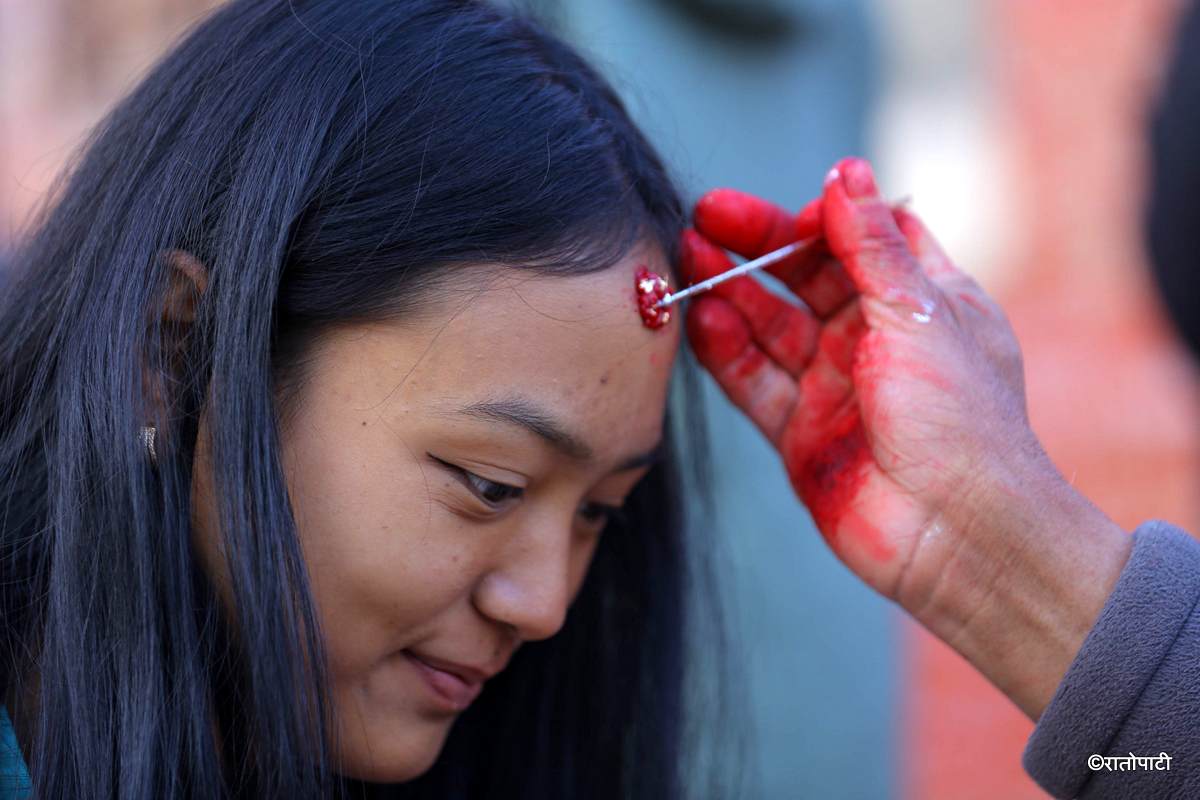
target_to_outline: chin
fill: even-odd
[[[340,757],[341,768],[338,772],[345,777],[371,783],[390,784],[401,783],[415,779],[427,772],[435,763],[444,745],[449,726],[414,726],[409,725],[408,730],[372,737],[370,742],[359,741],[345,742]]]
[[[344,777],[370,784],[398,784],[413,780],[426,773],[436,762],[436,752],[433,757],[421,760],[415,759],[385,763],[378,761],[368,765],[363,765],[362,769],[347,768],[341,772]]]

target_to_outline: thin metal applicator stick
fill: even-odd
[[[815,236],[791,243],[779,248],[708,279],[665,296],[654,307],[664,308],[690,296],[707,291],[720,284],[777,262],[813,245],[823,237]]]

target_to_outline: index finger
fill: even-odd
[[[721,188],[706,193],[696,204],[692,218],[696,229],[708,239],[723,247],[749,258],[757,257],[794,241],[822,236],[823,231],[820,199],[812,201],[798,213],[793,213],[759,197],[733,189]],[[782,281],[821,318],[828,317],[855,295],[856,291],[842,265],[832,258],[824,242],[820,241],[804,251],[767,267],[766,271]]]
[[[697,201],[693,214],[695,224],[702,234],[728,249],[748,258],[754,258],[796,240],[813,237],[822,234],[820,199],[813,200],[799,213],[790,212],[775,204],[751,194],[730,188],[717,188],[708,192]]]
[[[900,306],[915,313],[930,313],[936,293],[895,220],[893,210],[879,195],[870,166],[863,159],[847,158],[838,162],[826,178],[822,211],[826,240],[831,251],[843,263],[861,294],[892,306]]]

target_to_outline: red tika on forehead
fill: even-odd
[[[639,265],[635,277],[635,287],[638,310],[644,325],[650,329],[657,329],[663,327],[670,319],[670,308],[656,308],[656,304],[668,294],[668,283],[664,278],[649,270],[644,265]]]

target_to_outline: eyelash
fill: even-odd
[[[449,470],[457,474],[473,493],[484,503],[494,508],[507,501],[521,497],[524,492],[523,488],[486,479],[466,469],[442,460],[430,454],[430,458]],[[604,521],[598,527],[603,530],[613,524],[624,525],[627,521],[627,514],[623,508],[601,503],[586,503],[580,510],[580,515],[591,524],[595,524],[598,516]],[[506,496],[496,499],[488,498],[488,490],[493,488],[500,490]]]
[[[508,500],[519,498],[524,493],[522,488],[490,480],[462,468],[458,468],[474,493],[482,500],[492,506],[496,506]],[[497,497],[489,497],[489,490],[494,490],[503,496]]]
[[[518,498],[523,494],[523,488],[486,479],[466,469],[439,458],[429,453],[428,457],[447,470],[455,474],[481,501],[490,506],[495,507],[507,500]],[[506,495],[499,498],[488,498],[488,490],[494,487]]]
[[[591,514],[598,514],[602,517],[602,521],[597,527],[602,530],[612,526],[623,527],[627,522],[627,514],[623,508],[606,504],[594,503],[586,503],[579,513],[586,519]],[[593,519],[588,522],[593,523]]]

